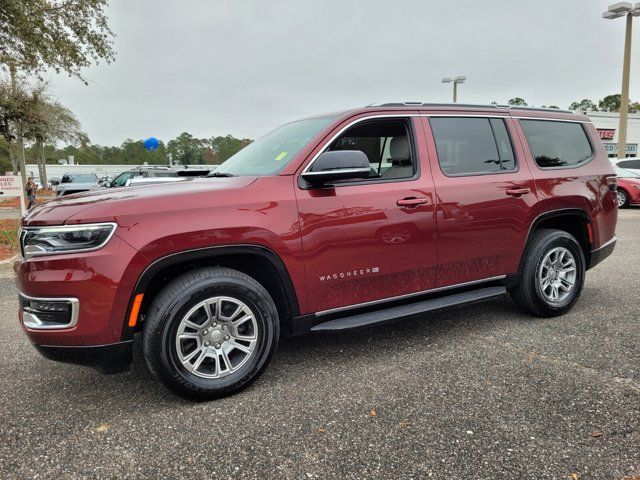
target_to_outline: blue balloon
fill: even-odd
[[[151,150],[152,151],[157,149],[159,145],[159,141],[156,137],[151,137],[144,140],[144,146],[147,150]]]

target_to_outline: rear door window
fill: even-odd
[[[515,170],[516,164],[511,142],[503,118],[449,117],[433,117],[429,120],[434,137],[440,165],[443,172],[447,175],[469,175],[493,173],[501,173]]]
[[[520,122],[536,164],[542,168],[577,167],[591,159],[593,150],[581,123],[544,120],[527,120],[521,119]]]

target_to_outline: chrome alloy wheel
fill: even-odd
[[[224,377],[240,369],[252,355],[256,347],[258,329],[255,317],[250,308],[240,300],[231,297],[220,296],[207,299],[197,304],[184,316],[177,328],[175,346],[178,359],[186,370],[199,377],[210,379]]]
[[[553,303],[558,303],[564,301],[569,295],[575,284],[577,276],[576,263],[574,257],[570,251],[563,247],[555,247],[546,254],[538,268],[537,277],[541,291],[546,299]]]
[[[616,190],[616,195],[617,203],[618,207],[623,207],[625,204],[627,200],[627,196],[625,192],[618,190],[617,192]]]

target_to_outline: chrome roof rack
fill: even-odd
[[[474,104],[452,103],[437,103],[415,102],[390,102],[388,103],[373,103],[366,106],[367,107],[437,107],[442,108],[451,107],[474,108],[499,108],[536,111],[542,111],[564,113],[576,113],[572,111],[554,108],[504,105],[494,104]]]

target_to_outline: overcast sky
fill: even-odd
[[[116,63],[86,69],[89,86],[59,74],[49,78],[54,95],[75,112],[94,144],[119,145],[127,138],[139,139],[154,135],[165,142],[185,130],[201,138],[226,134],[253,139],[281,123],[313,114],[361,106],[378,101],[451,101],[451,85],[440,83],[443,76],[465,75],[469,78],[459,91],[459,102],[471,103],[503,102],[518,95],[534,106],[555,104],[565,109],[570,102],[584,98],[596,100],[620,89],[624,20],[603,21],[601,14],[613,0],[317,0],[111,0],[108,12],[117,50]],[[640,101],[640,45],[637,32],[633,42],[631,98]]]

